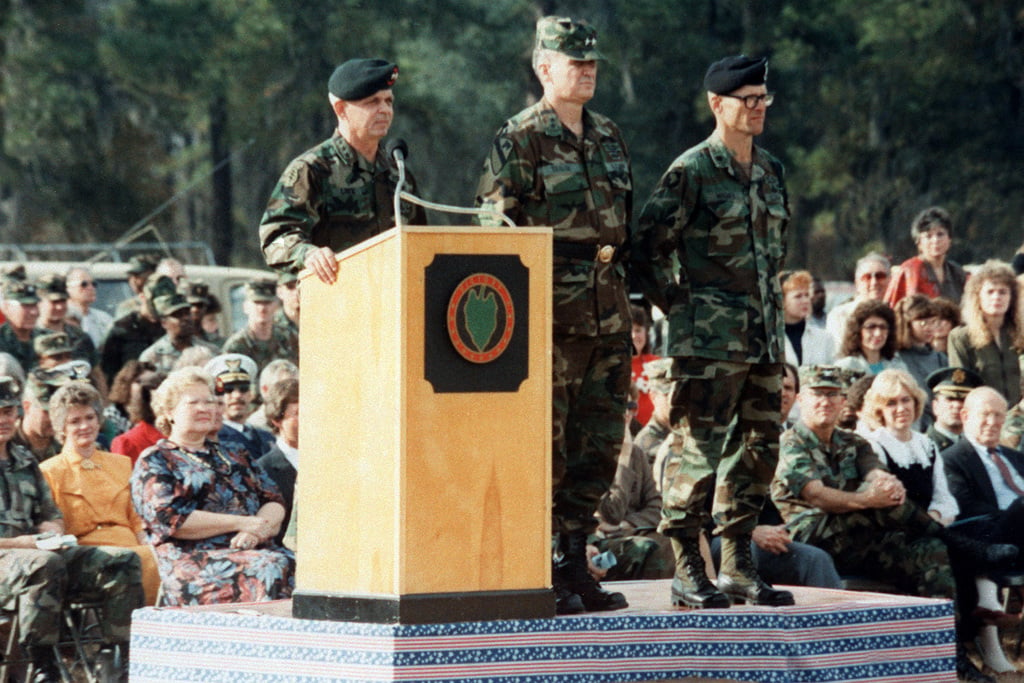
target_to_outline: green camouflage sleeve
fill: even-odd
[[[522,197],[531,185],[535,170],[533,161],[526,156],[521,154],[513,138],[506,134],[504,127],[494,139],[489,156],[485,161],[475,198],[475,205],[480,208],[506,215],[517,225],[525,224],[522,213]],[[504,224],[497,216],[478,216],[477,221],[481,226],[499,226]]]
[[[1018,405],[1009,411],[1007,418],[1002,429],[1000,439],[1001,444],[1015,450],[1021,450],[1022,442],[1022,437],[1024,437],[1024,413]]]
[[[686,223],[684,191],[686,174],[676,161],[662,177],[639,215],[637,230],[633,236],[631,254],[631,271],[634,283],[645,297],[667,315],[672,302],[678,294],[679,288],[675,275],[675,266],[673,258],[684,246],[679,234],[679,228]],[[680,273],[681,280],[686,276]],[[685,257],[680,260],[685,264]]]
[[[297,272],[303,268],[306,255],[317,247],[311,241],[312,230],[321,220],[319,181],[309,164],[301,159],[295,159],[288,165],[271,194],[268,206],[261,220],[259,231],[261,247],[268,266],[275,269]]]

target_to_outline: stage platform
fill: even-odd
[[[484,681],[500,683],[714,680],[781,682],[881,682],[956,683],[953,608],[950,602],[871,593],[793,587],[798,604],[786,608],[734,607],[726,610],[682,611],[669,607],[669,581],[614,583],[629,598],[630,608],[616,612],[546,619],[416,625],[391,625],[292,619],[290,601],[184,609],[145,608],[135,613],[132,626],[130,676],[132,683],[208,682],[419,681]]]

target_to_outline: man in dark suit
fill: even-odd
[[[265,409],[271,429],[277,438],[273,448],[260,458],[257,462],[276,483],[285,501],[286,515],[281,525],[281,531],[278,536],[278,543],[282,542],[289,526],[293,511],[294,491],[297,472],[298,442],[299,388],[298,379],[288,378],[271,385],[267,393]]]
[[[1024,453],[999,445],[1000,432],[1007,415],[1007,402],[998,392],[986,385],[972,390],[965,399],[961,414],[964,426],[963,437],[951,447],[942,452],[949,487],[960,508],[960,528],[983,541],[1024,546]]]

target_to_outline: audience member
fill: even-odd
[[[157,286],[164,288],[171,287],[168,292],[153,297],[153,306],[165,334],[156,340],[139,355],[139,360],[150,363],[160,372],[167,373],[174,369],[175,362],[181,357],[183,351],[191,347],[200,346],[210,348],[211,352],[216,352],[216,348],[197,337],[196,330],[192,322],[191,308],[186,298],[176,290],[167,276],[160,276],[164,279]]]
[[[217,422],[218,408],[211,376],[193,367],[172,372],[152,396],[159,429],[168,436],[142,454],[132,474],[132,497],[150,543],[154,545],[162,577],[163,603],[172,606],[270,600],[289,597],[293,588],[294,558],[291,552],[278,546],[274,540],[284,517],[282,498],[262,468],[255,465],[245,451],[224,447],[206,438]],[[207,580],[213,567],[219,580]]]
[[[158,296],[167,296],[173,292],[173,286],[169,289],[167,284],[170,280],[152,277],[142,288],[138,296],[139,306],[122,317],[116,318],[101,352],[101,367],[109,383],[128,360],[138,359],[141,353],[165,333],[154,307],[154,299]]]
[[[818,277],[814,275],[813,282],[811,304],[811,312],[808,318],[808,324],[820,329],[825,329],[827,322],[826,303],[827,305],[827,294],[825,283]]]
[[[18,414],[19,394],[17,383],[10,377],[0,377],[0,489],[18,494],[0,496],[0,602],[6,610],[18,605],[16,617],[20,648],[32,662],[36,681],[62,681],[53,650],[60,632],[62,609],[67,599],[86,599],[101,602],[103,617],[97,626],[106,647],[120,646],[127,653],[132,611],[143,604],[139,558],[130,549],[102,548],[60,543],[65,529],[60,509],[55,504],[35,458],[23,448],[11,442]]]
[[[70,346],[69,351],[72,358],[84,360],[95,366],[99,359],[96,346],[90,336],[79,326],[67,324],[66,318],[68,309],[68,291],[63,277],[54,273],[40,277],[36,284],[36,293],[40,297],[39,308],[39,316],[36,323],[41,333],[61,333],[65,335]]]
[[[670,395],[672,390],[671,373],[672,360],[668,358],[660,358],[644,364],[644,372],[648,381],[648,394],[652,402],[652,412],[650,418],[633,440],[634,445],[644,452],[648,459],[649,464],[654,465],[656,455],[662,443],[666,441],[671,432],[670,419],[671,402]],[[659,490],[661,486],[660,477],[660,470],[654,470],[654,478]]]
[[[911,294],[920,293],[932,298],[941,296],[958,303],[964,291],[967,274],[961,266],[947,257],[951,244],[952,220],[948,212],[940,207],[929,207],[915,217],[911,227],[911,236],[917,246],[918,254],[901,264],[895,271],[885,295],[886,303],[894,307],[899,300]]]
[[[135,360],[129,360],[114,377],[106,397],[106,406],[103,412],[104,419],[115,426],[118,434],[122,434],[130,429],[133,423],[129,416],[128,409],[131,387],[136,378],[146,369],[152,369],[151,365]]]
[[[19,386],[23,386],[26,378],[26,373],[16,358],[9,353],[0,351],[0,376],[7,376],[12,377],[18,382]]]
[[[807,322],[811,312],[813,279],[808,271],[784,271],[780,276],[783,295],[783,312],[785,328],[785,353],[787,362],[797,366],[803,365],[826,364],[833,362],[835,354],[833,340],[827,332]]]
[[[96,349],[100,348],[104,342],[114,320],[110,314],[95,305],[97,297],[97,284],[91,272],[85,266],[74,266],[68,270],[65,275],[67,291],[69,299],[68,304],[69,314],[74,314],[80,327],[91,339]]]
[[[880,253],[872,252],[859,259],[856,264],[854,277],[855,295],[852,299],[836,306],[828,313],[826,329],[832,337],[837,347],[841,346],[845,336],[847,320],[857,306],[865,301],[882,301],[889,281],[890,261]]]
[[[277,486],[284,500],[285,514],[278,537],[278,543],[282,542],[287,532],[292,515],[299,454],[299,383],[297,378],[288,378],[271,385],[267,395],[265,405],[272,432],[277,438],[272,448],[256,461],[258,466],[262,467]]]
[[[223,423],[217,434],[217,440],[227,447],[246,449],[254,461],[273,449],[275,438],[269,431],[254,428],[246,423],[246,419],[253,412],[254,404],[253,382],[256,378],[256,364],[252,359],[242,354],[230,353],[216,356],[205,365],[205,372],[213,377],[216,396],[222,401],[222,415]]]
[[[896,349],[894,313],[888,305],[879,301],[867,301],[858,305],[848,319],[845,336],[836,363],[840,368],[859,372],[869,375],[876,375],[884,369],[891,367],[903,368],[902,363],[894,358]]]
[[[297,274],[287,271],[278,271],[276,294],[282,304],[275,315],[274,324],[286,333],[298,336],[299,332],[300,298],[300,284]]]
[[[141,370],[132,380],[128,388],[128,395],[126,406],[132,426],[128,430],[112,439],[111,451],[128,457],[133,465],[145,450],[159,441],[164,436],[155,426],[156,417],[152,407],[152,395],[166,376],[153,370],[148,366],[142,366]]]
[[[948,355],[947,343],[949,334],[952,330],[962,324],[961,310],[958,304],[939,296],[931,301],[935,309],[937,320],[933,333],[931,345],[934,350]]]
[[[873,382],[875,375],[863,375],[859,373],[850,373],[843,376],[844,385],[848,387],[840,412],[840,416],[836,426],[851,431],[865,437],[873,430],[863,418],[864,399]]]
[[[219,350],[223,343],[224,338],[212,339],[207,336],[203,327],[203,323],[208,311],[210,298],[209,285],[201,280],[187,281],[179,290],[185,297],[190,309],[191,322],[197,336]]]
[[[113,317],[115,322],[131,313],[141,311],[144,300],[144,288],[148,279],[155,271],[159,257],[155,255],[137,255],[130,258],[126,272],[127,283],[133,294],[127,299],[120,302],[117,306]]]
[[[186,367],[193,367],[202,368],[219,353],[217,350],[204,344],[196,344],[184,349],[173,365],[173,370],[177,370]]]
[[[996,390],[1012,405],[1021,399],[1021,380],[1020,355],[1024,348],[1024,328],[1018,282],[1010,266],[1001,261],[989,260],[976,270],[968,282],[962,306],[965,325],[950,332],[948,343],[949,365],[970,369],[978,373],[985,384]]]
[[[33,342],[33,347],[37,360],[36,368],[50,369],[72,360],[72,348],[67,334],[62,332],[47,332],[40,329]]]
[[[176,288],[182,285],[187,279],[185,268],[183,264],[178,259],[171,257],[163,257],[156,266],[155,275],[160,276],[166,276],[172,280]]]
[[[130,548],[139,556],[146,604],[155,605],[160,583],[155,557],[142,532],[142,524],[132,504],[128,482],[133,464],[128,458],[97,449],[96,442],[99,433],[102,400],[99,392],[87,382],[71,381],[59,388],[50,400],[50,413],[55,433],[59,435],[64,445],[60,454],[42,463],[40,469],[51,490],[54,500],[64,516],[65,532],[74,535],[80,545]]]
[[[298,335],[289,333],[274,323],[278,305],[275,282],[267,280],[258,280],[246,284],[243,308],[247,318],[246,326],[229,337],[222,347],[222,352],[242,354],[252,359],[260,371],[275,358],[283,358],[298,364]]]
[[[202,338],[208,342],[214,344],[220,349],[227,338],[222,334],[220,326],[220,319],[222,311],[222,306],[218,297],[212,293],[207,296],[207,301],[205,311],[200,326]]]
[[[919,387],[929,392],[929,400],[925,405],[925,410],[914,429],[922,432],[931,424],[933,417],[930,406],[930,391],[927,384],[927,378],[931,373],[949,365],[945,354],[934,350],[931,345],[938,319],[931,299],[922,294],[912,294],[900,300],[894,310],[895,317],[896,359],[914,379]]]
[[[22,416],[12,442],[26,449],[41,463],[61,452],[61,445],[55,436],[49,414],[49,400],[55,391],[68,380],[68,376],[58,371],[38,369],[29,372],[22,393]]]
[[[1009,409],[1006,420],[1001,431],[1000,440],[1000,444],[1009,448],[1016,450],[1021,450],[1024,445],[1024,396],[1020,401]]]
[[[659,358],[651,352],[650,334],[651,322],[649,312],[641,306],[633,304],[630,306],[632,321],[632,330],[631,334],[632,346],[631,371],[631,381],[638,391],[637,403],[638,407],[632,423],[628,427],[633,435],[649,421],[653,410],[653,404],[650,395],[649,379],[646,375],[646,364]]]
[[[258,397],[261,405],[247,418],[246,423],[257,429],[270,430],[270,425],[265,412],[265,405],[270,387],[280,381],[290,378],[298,379],[298,369],[297,365],[285,359],[274,359],[259,373],[259,390]]]
[[[0,327],[0,351],[11,354],[19,363],[24,371],[28,372],[37,363],[32,341],[37,333],[36,325],[39,315],[39,298],[34,284],[14,278],[5,278],[2,284],[3,299],[0,305],[6,320]]]
[[[933,395],[932,408],[935,420],[925,433],[936,445],[940,453],[960,440],[963,429],[963,423],[960,415],[966,395],[973,389],[982,385],[982,379],[973,371],[962,368],[947,367],[931,373],[926,381]]]

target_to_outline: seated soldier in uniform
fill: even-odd
[[[12,443],[20,400],[20,389],[11,377],[0,377],[0,608],[17,612],[21,648],[32,661],[32,681],[61,681],[52,646],[57,642],[62,607],[67,598],[102,602],[101,632],[107,647],[120,646],[126,655],[132,610],[144,605],[139,557],[128,548],[96,547],[61,544],[64,528],[62,517],[36,461],[29,451]]]

